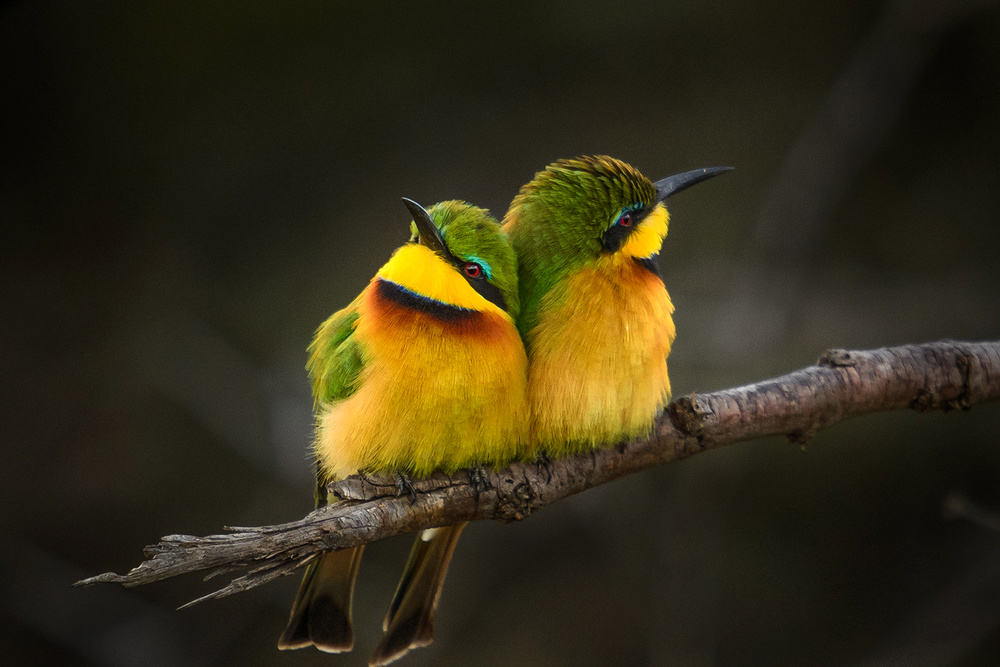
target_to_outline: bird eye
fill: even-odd
[[[618,220],[618,224],[623,227],[630,227],[632,224],[632,214],[627,211],[622,214]]]
[[[481,266],[474,262],[467,262],[464,266],[464,271],[466,275],[472,278],[478,278],[481,276],[482,270]]]

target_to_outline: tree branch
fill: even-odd
[[[968,410],[972,404],[1000,400],[1000,341],[978,343],[940,342],[863,351],[829,350],[813,366],[770,380],[726,390],[685,396],[673,401],[657,419],[651,437],[541,464],[517,462],[502,470],[487,470],[473,476],[436,474],[414,482],[413,494],[400,495],[393,476],[354,476],[331,484],[329,489],[339,500],[292,523],[255,528],[227,527],[231,533],[204,537],[171,534],[143,551],[147,560],[126,574],[105,573],[74,584],[117,583],[132,587],[195,571],[214,569],[207,577],[252,567],[224,588],[190,603],[222,597],[260,585],[292,571],[313,559],[321,551],[354,546],[421,529],[480,519],[515,522],[562,498],[660,464],[685,458],[703,451],[768,435],[783,435],[801,444],[829,425],[855,416],[889,410]]]

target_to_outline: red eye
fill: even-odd
[[[464,271],[466,275],[472,278],[478,278],[481,276],[482,270],[480,265],[476,263],[472,262],[467,262],[464,266]]]
[[[632,223],[632,216],[630,212],[625,212],[619,217],[618,224],[623,227],[630,227]]]

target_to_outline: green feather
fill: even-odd
[[[450,252],[461,260],[483,264],[489,281],[500,290],[504,298],[508,314],[516,320],[520,311],[519,302],[517,266],[516,256],[502,228],[487,210],[459,200],[450,200],[435,204],[427,209],[428,214],[441,231]],[[415,224],[411,223],[411,240],[415,241],[417,236]]]
[[[534,179],[522,187],[505,216],[504,223],[518,256],[521,306],[520,332],[527,341],[527,333],[537,324],[539,301],[564,277],[597,259],[602,253],[601,237],[627,205],[647,207],[655,203],[656,191],[652,182],[628,164],[607,156],[585,156],[580,158],[559,160],[535,175]],[[558,288],[550,298],[559,299]]]
[[[360,295],[348,306],[336,312],[319,327],[309,348],[309,358],[306,367],[313,384],[314,405],[319,403],[345,399],[355,392],[357,382],[364,365],[363,353],[360,346],[353,337],[354,328],[358,318],[357,308],[360,299]]]

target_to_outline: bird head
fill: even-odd
[[[682,173],[656,182],[651,181],[630,165],[608,156],[586,156],[578,158],[558,160],[539,173],[519,191],[504,219],[504,226],[510,236],[520,263],[522,306],[528,311],[533,311],[539,299],[566,275],[609,256],[630,258],[656,273],[656,259],[667,232],[669,217],[664,202],[668,197],[690,186],[731,169],[727,167],[710,167]],[[533,321],[533,312],[527,312],[528,319]]]
[[[516,257],[505,232],[497,221],[486,210],[458,200],[445,201],[425,209],[414,201],[404,197],[403,201],[413,218],[411,225],[411,241],[433,252],[437,259],[435,266],[444,272],[438,282],[448,283],[436,288],[457,296],[443,298],[449,302],[481,310],[489,303],[507,313],[512,320],[516,320],[519,310]],[[465,290],[465,285],[469,286],[478,297]],[[477,298],[482,302],[476,307]]]

